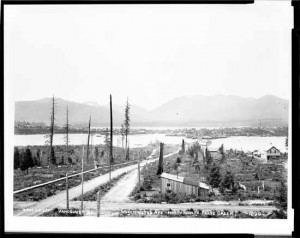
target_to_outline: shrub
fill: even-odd
[[[287,216],[286,212],[282,209],[278,210],[275,210],[266,218],[271,219],[286,219],[287,217]]]

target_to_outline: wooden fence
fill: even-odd
[[[58,182],[64,180],[66,180],[67,177],[63,177],[58,179],[53,180],[40,184],[29,187],[15,191],[12,193],[15,194],[23,192],[40,187],[50,184]],[[73,177],[78,176],[82,174],[89,173],[95,171],[99,169],[105,168],[109,168],[110,166],[110,165],[106,165],[108,166],[103,166],[89,170],[82,172],[77,173],[72,175],[69,175],[68,178],[69,179]],[[114,164],[112,166],[111,164],[111,168],[116,167],[120,165],[124,165],[132,163],[137,163],[138,161],[139,160],[134,160],[129,162],[118,164]]]

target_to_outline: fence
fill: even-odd
[[[63,177],[58,179],[57,179],[40,184],[29,187],[15,191],[12,193],[15,194],[23,192],[40,187],[50,184],[58,182],[64,180],[66,180],[67,177]],[[69,179],[73,177],[78,176],[82,174],[89,173],[95,171],[99,169],[105,168],[109,168],[110,166],[110,165],[106,165],[108,166],[103,166],[93,169],[82,172],[77,173],[72,175],[69,175],[68,178]],[[124,163],[111,165],[111,166],[111,168],[116,167],[120,165],[124,165],[133,163],[137,163],[138,161],[139,160],[135,160],[128,162]]]

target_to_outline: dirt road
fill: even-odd
[[[103,203],[112,202],[130,202],[129,196],[134,189],[135,187],[138,183],[138,170],[137,168],[132,171],[119,180],[116,185],[112,188],[110,190],[102,199]],[[148,163],[154,162],[154,161],[158,159],[157,157],[156,159],[152,159],[144,162],[140,164],[140,169]],[[174,152],[163,157],[165,158],[169,157],[179,152]]]
[[[129,196],[130,194],[134,189],[138,180],[138,173],[136,168],[135,170],[134,170],[127,174],[117,182],[117,184],[106,193],[102,199],[103,204],[104,203],[111,202],[129,202]]]
[[[40,215],[46,211],[52,210],[58,206],[66,206],[66,192],[62,191],[55,195],[47,198],[41,201],[29,204],[27,203],[25,209],[24,206],[17,202],[14,202],[14,215],[19,216],[36,216]],[[98,186],[107,183],[109,180],[109,174],[107,173],[84,183],[83,193],[89,192]],[[137,164],[113,170],[110,177],[114,178],[120,175],[125,172],[129,173],[134,170],[138,171],[137,170]],[[76,197],[81,195],[81,185],[79,185],[70,189],[69,190],[69,201]],[[148,159],[148,163],[157,160],[158,158]],[[141,161],[141,167],[146,164],[147,160]],[[170,156],[179,152],[175,152],[166,156]]]

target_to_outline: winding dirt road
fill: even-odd
[[[234,212],[240,211],[254,214],[259,211],[270,212],[277,209],[273,206],[269,206],[265,203],[269,201],[261,201],[259,205],[246,204],[243,206],[239,206],[239,202],[210,202],[171,204],[163,204],[137,203],[130,201],[129,196],[134,189],[138,182],[138,165],[136,164],[112,171],[111,175],[113,179],[126,171],[126,175],[122,177],[110,191],[103,196],[101,200],[100,211],[101,217],[107,217],[118,216],[121,211],[129,212],[148,209],[158,211],[165,211],[171,209],[174,211],[184,211],[192,208],[195,210],[200,209],[205,212],[210,212],[214,210],[221,211],[226,210]],[[66,194],[64,190],[56,195],[50,197],[44,200],[37,202],[14,202],[14,215],[21,216],[37,216],[42,214],[55,208],[62,209],[66,209]],[[104,184],[109,181],[109,174],[107,173],[84,183],[84,193],[92,190],[96,187]],[[84,201],[84,216],[96,216],[96,202],[88,201]],[[81,195],[81,185],[69,189],[69,200]],[[153,158],[150,155],[147,160],[142,161],[140,164],[140,168],[151,162],[158,160],[158,158]],[[70,208],[75,208],[80,209],[81,203],[80,201],[70,201]],[[166,158],[179,152],[177,151],[163,157]],[[254,201],[255,203],[259,203],[259,201]],[[152,154],[156,153],[154,150]]]
[[[109,190],[109,192],[105,194],[101,200],[103,203],[116,202],[120,203],[121,202],[130,202],[129,196],[134,189],[135,187],[138,183],[138,168],[137,168],[132,171],[119,180],[115,186]],[[157,157],[156,159],[152,159],[144,162],[140,164],[140,169],[142,169],[144,165],[145,166],[147,162],[151,163],[158,159]],[[178,153],[178,151],[174,152],[163,157],[166,158]]]
[[[55,195],[38,202],[14,202],[14,215],[19,216],[38,216],[57,207],[66,206],[66,192],[62,191]],[[118,182],[116,186],[119,186],[120,191],[116,188],[114,188],[110,195],[105,198],[112,201],[122,194],[120,201],[124,201],[135,187],[137,179],[137,171],[138,165],[134,164],[123,168],[117,169],[111,172],[111,177],[114,178],[125,172],[129,174],[125,176],[130,183],[126,183],[122,180],[124,186],[121,186]],[[85,182],[84,185],[83,193],[86,193],[94,189],[98,186],[105,184],[109,181],[109,173],[107,173],[91,180]],[[70,189],[69,190],[69,200],[70,200],[81,195],[81,185],[79,185]],[[147,162],[153,162],[159,158],[149,159],[149,156],[147,161],[146,159],[140,163],[141,169]],[[165,157],[178,153],[178,151],[170,154]],[[154,154],[155,150],[151,153]],[[86,202],[83,203],[86,204]]]

